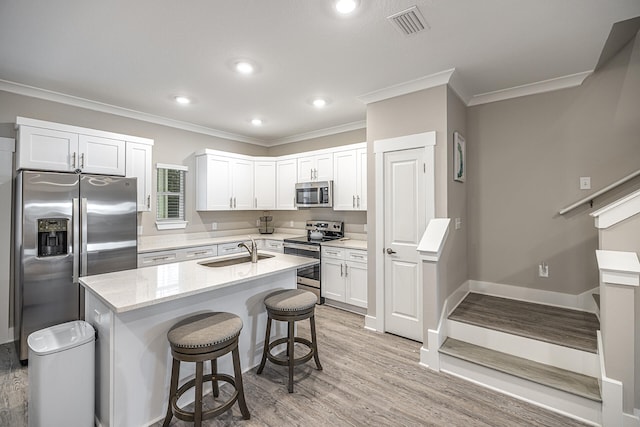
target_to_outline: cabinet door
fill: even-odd
[[[296,159],[277,161],[277,172],[276,176],[277,180],[277,184],[276,195],[277,199],[276,208],[280,210],[295,210],[295,185],[297,181],[297,163]]]
[[[321,296],[334,300],[334,301],[345,302],[345,280],[343,276],[344,268],[344,261],[335,259],[324,259],[321,261],[322,267],[321,275],[322,291]]]
[[[137,178],[137,199],[138,211],[151,211],[152,174],[152,145],[130,142],[126,142],[126,177],[133,177]]]
[[[358,190],[356,197],[360,196],[356,199],[356,203],[357,209],[367,211],[367,154],[366,149],[357,149],[357,155],[358,169],[357,178],[358,182],[356,187]]]
[[[78,168],[78,135],[74,133],[65,132],[26,126],[20,126],[18,133],[17,162],[17,169],[33,169],[55,171],[71,172]]]
[[[356,199],[357,193],[357,164],[358,160],[356,150],[351,150],[334,153],[334,180],[333,193],[334,200],[333,210],[339,210],[348,211],[357,209]]]
[[[232,165],[231,171],[232,175],[233,201],[233,209],[240,210],[253,210],[255,206],[254,191],[254,162],[250,160],[242,160],[234,159]]]
[[[79,135],[78,151],[79,153],[79,168],[86,173],[104,174],[111,175],[125,176],[125,141],[86,135]]]
[[[314,181],[326,181],[334,179],[334,172],[333,168],[334,164],[333,153],[327,153],[329,154],[315,156],[315,166]]]
[[[196,205],[198,210],[232,210],[231,181],[231,163],[230,159],[208,155],[206,156],[199,156],[197,162],[197,180],[196,185],[197,189],[196,200]]]
[[[297,182],[308,182],[314,180],[314,171],[315,165],[313,157],[302,157],[297,159]]]
[[[345,301],[346,303],[360,307],[367,308],[367,264],[347,261],[345,270],[346,278],[346,290]]]
[[[255,208],[262,210],[276,209],[276,161],[256,161],[254,165],[255,178],[254,180]]]

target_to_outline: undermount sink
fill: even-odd
[[[199,264],[208,267],[222,267],[251,262],[251,255],[243,255],[243,256],[214,261],[202,262]],[[258,260],[266,259],[275,257],[274,255],[262,254],[258,254]]]

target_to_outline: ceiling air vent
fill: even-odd
[[[403,34],[407,36],[429,29],[428,25],[417,6],[412,6],[412,7],[387,17],[388,20]]]

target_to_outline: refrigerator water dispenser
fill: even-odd
[[[38,257],[44,257],[62,255],[68,254],[68,249],[67,238],[68,232],[67,228],[68,220],[59,218],[47,218],[43,219],[38,219]]]

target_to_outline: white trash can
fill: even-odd
[[[94,401],[95,331],[89,323],[79,320],[53,326],[34,332],[28,336],[27,342],[29,347],[28,366],[29,393],[28,410],[28,426],[33,427],[64,426],[69,427],[94,427]]]

